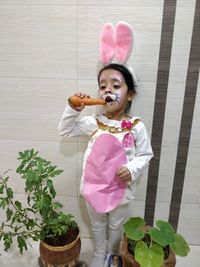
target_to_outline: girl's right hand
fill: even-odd
[[[80,106],[76,106],[76,107],[72,105],[69,103],[69,104],[74,110],[78,111],[82,111],[85,107],[85,106],[82,102]],[[86,98],[84,97],[90,98],[90,96],[86,94],[80,92],[73,95],[76,96],[77,96],[81,98]]]

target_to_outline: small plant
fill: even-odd
[[[61,203],[54,201],[56,194],[52,179],[63,172],[63,171],[52,165],[51,162],[44,159],[39,156],[38,153],[32,149],[19,152],[19,156],[18,158],[21,162],[16,171],[25,181],[25,191],[27,195],[27,202],[25,206],[19,201],[15,199],[14,196],[13,189],[9,187],[9,180],[8,171],[5,172],[2,177],[0,174],[0,208],[4,209],[6,219],[0,226],[0,240],[3,240],[5,252],[11,247],[14,238],[16,238],[20,252],[23,253],[24,249],[27,250],[27,243],[31,240],[37,241],[42,240],[52,245],[64,245],[61,243],[67,242],[65,234],[78,228],[74,218],[71,214],[65,214],[61,211],[57,211],[62,207]]]
[[[124,230],[128,243],[128,250],[130,254],[134,256],[135,260],[139,263],[141,267],[159,267],[163,264],[164,260],[168,258],[171,249],[175,255],[186,256],[189,252],[189,247],[185,239],[181,235],[176,233],[171,224],[165,221],[159,220],[156,223],[156,227],[145,226],[145,222],[143,218],[137,217],[131,217],[123,226]]]

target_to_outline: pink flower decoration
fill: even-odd
[[[131,129],[132,128],[132,124],[131,121],[127,121],[126,123],[126,127],[127,129]]]
[[[123,120],[121,123],[121,127],[123,128],[130,129],[132,128],[132,124],[131,121],[127,121]]]
[[[126,128],[126,121],[124,119],[121,123],[121,127],[124,128]]]
[[[129,147],[133,146],[135,142],[134,137],[132,133],[126,133],[122,141],[123,148],[124,147]]]

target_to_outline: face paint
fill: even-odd
[[[104,99],[107,103],[106,103],[105,107],[107,111],[112,112],[115,110],[123,109],[123,106],[125,106],[127,102],[127,93],[128,89],[126,84],[124,78],[120,72],[113,70],[104,70],[101,75],[99,81],[99,93],[100,97]]]
[[[118,82],[122,83],[124,80],[121,74],[113,74],[111,77],[112,80]]]
[[[117,93],[109,94],[104,94],[100,95],[102,99],[103,98],[107,103],[108,104],[108,103],[111,104],[113,102],[115,101],[116,102],[119,104],[121,99],[123,98],[124,94],[123,94],[120,92],[115,92]],[[109,107],[110,106],[112,105],[109,105]]]
[[[126,96],[126,94],[120,91],[117,91],[116,96],[116,100],[118,103],[119,104],[122,100],[123,102],[123,100]]]
[[[102,97],[105,101],[106,99],[106,102],[111,102],[116,100],[117,98],[117,94],[103,94]]]

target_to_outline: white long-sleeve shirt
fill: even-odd
[[[63,137],[68,138],[81,135],[86,135],[90,137],[87,148],[84,155],[83,166],[83,173],[81,181],[80,191],[82,192],[84,181],[84,172],[88,156],[89,156],[92,150],[93,145],[95,141],[101,134],[106,133],[114,135],[121,143],[126,133],[121,129],[121,121],[111,120],[103,115],[94,115],[86,116],[79,118],[81,112],[79,112],[73,109],[68,105],[64,111],[61,120],[59,124],[59,134]],[[149,162],[153,156],[153,154],[151,146],[147,132],[143,122],[140,121],[138,117],[132,117],[130,120],[133,124],[137,119],[137,123],[130,130],[134,137],[134,144],[130,147],[124,147],[125,152],[127,159],[127,163],[123,165],[126,166],[130,172],[132,178],[132,182],[127,183],[125,194],[121,204],[123,204],[129,201],[134,198],[134,194],[135,182],[142,174],[144,170],[149,164]]]

